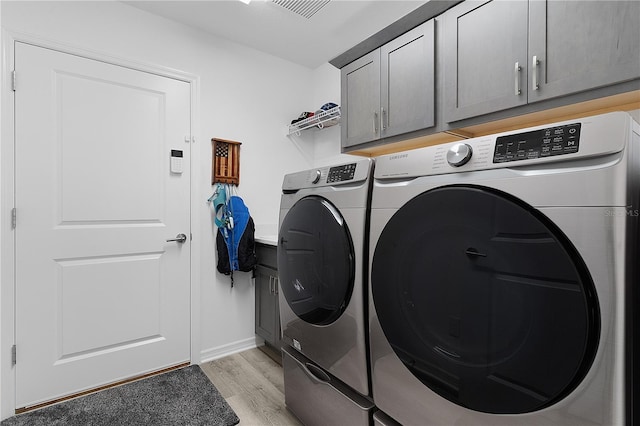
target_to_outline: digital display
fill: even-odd
[[[531,159],[574,153],[578,152],[581,123],[566,125],[510,135],[498,137],[496,140],[493,163],[499,163]]]
[[[351,164],[333,167],[330,168],[327,177],[327,183],[339,182],[344,181],[351,180],[355,177],[356,163]]]

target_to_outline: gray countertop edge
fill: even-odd
[[[274,246],[277,246],[277,236],[275,235],[256,235],[254,238],[256,242],[257,243]]]

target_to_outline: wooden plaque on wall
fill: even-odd
[[[240,149],[241,142],[234,141],[216,138],[212,138],[212,177],[211,184],[220,183],[239,185]]]

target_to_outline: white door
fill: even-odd
[[[143,373],[186,362],[190,360],[190,242],[165,242],[182,233],[190,236],[190,177],[189,144],[184,141],[190,134],[190,83],[17,42],[14,61],[19,82],[15,95],[16,233],[16,407],[21,408]],[[182,173],[173,173],[170,168],[171,150],[182,151]]]

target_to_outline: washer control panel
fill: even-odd
[[[332,167],[329,169],[326,182],[331,183],[353,180],[355,175],[356,167],[357,163],[348,164]]]
[[[581,126],[581,122],[572,124],[564,125],[497,137],[496,140],[493,158],[493,163],[500,163],[540,158],[566,154],[578,153]]]
[[[512,169],[533,170],[537,167],[546,170],[555,168],[550,164],[579,164],[578,161],[622,153],[631,142],[630,129],[634,132],[640,131],[630,115],[625,112],[613,112],[604,114],[523,129],[482,136],[385,155],[377,157],[374,174],[375,179],[410,179],[416,177],[471,172],[494,169]]]

